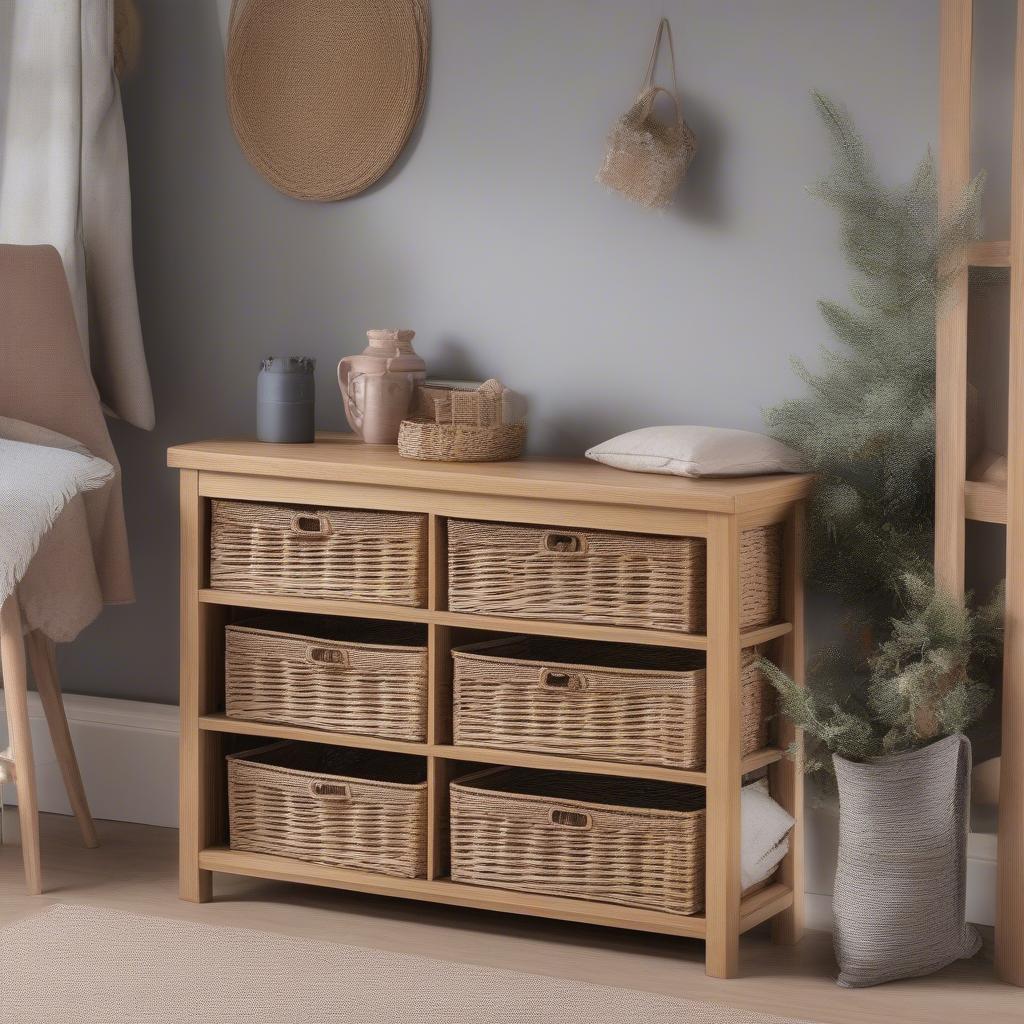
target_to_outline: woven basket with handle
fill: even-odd
[[[210,586],[215,589],[353,600],[417,607],[426,603],[427,516],[415,513],[381,512],[337,508],[319,509],[301,506],[214,499],[212,503]]]
[[[452,611],[526,618],[540,618],[697,633],[704,632],[706,621],[706,546],[704,540],[591,530],[572,530],[466,520],[448,520],[449,606]],[[740,543],[741,627],[747,629],[774,622],[779,616],[782,539],[781,527],[773,526],[743,530]]]
[[[454,739],[461,745],[523,750],[695,770],[705,767],[706,677],[703,655],[687,650],[538,637],[514,637],[454,648]],[[769,718],[774,707],[773,692],[756,665],[761,652],[754,648],[743,651],[741,670],[743,755],[751,753],[767,745]]]
[[[358,619],[278,614],[260,616],[226,627],[225,687],[227,717],[420,742],[426,740],[427,662],[425,628],[417,625]]]
[[[231,849],[412,878],[426,875],[427,792],[425,759],[407,755],[312,744],[278,742],[227,757],[230,840]]]
[[[679,914],[697,914],[704,906],[704,789],[656,781],[501,768],[468,775],[451,784],[451,874],[453,881],[559,896],[581,898]]]

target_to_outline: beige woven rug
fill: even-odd
[[[796,1024],[713,1004],[678,1000],[651,994],[267,933],[76,906],[59,905],[0,931],[0,1021],[22,1024],[138,1024],[228,1024],[392,1024],[749,1024]]]

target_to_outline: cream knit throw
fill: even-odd
[[[5,601],[24,577],[44,537],[53,526],[69,502],[81,493],[101,488],[114,477],[113,467],[104,460],[76,451],[0,439],[0,602]]]

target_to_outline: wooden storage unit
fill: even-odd
[[[703,939],[708,973],[721,978],[737,974],[740,934],[771,918],[777,941],[795,942],[802,930],[802,778],[800,765],[781,752],[799,738],[785,721],[777,724],[776,745],[744,756],[741,700],[742,654],[758,645],[799,680],[803,671],[803,617],[800,564],[802,503],[811,479],[799,475],[708,481],[628,473],[583,461],[533,460],[488,464],[419,463],[401,459],[394,448],[365,446],[346,436],[324,435],[313,446],[210,441],[171,448],[168,463],[180,471],[181,564],[181,694],[180,895],[190,901],[210,900],[215,871]],[[484,764],[669,782],[706,790],[705,911],[689,915],[548,894],[520,892],[453,881],[450,876],[449,783]],[[703,770],[458,744],[452,741],[452,648],[489,635],[520,634],[679,648],[702,653],[706,661],[706,764]],[[228,847],[225,755],[256,744],[243,737],[263,737],[414,755],[426,759],[426,877],[408,878]],[[702,541],[707,570],[703,632],[692,633],[653,624],[609,625],[569,618],[565,621],[450,610],[447,585],[449,520],[521,525],[565,532],[597,531]],[[427,735],[423,742],[226,717],[224,676],[225,627],[248,608],[426,624],[428,651]],[[278,586],[232,590],[210,587],[211,503],[218,500],[304,506],[326,515],[336,509],[423,514],[427,526],[425,606],[283,592]],[[773,883],[745,897],[740,890],[740,786],[744,774],[767,766],[774,797],[798,819],[790,851]],[[762,626],[743,627],[743,534],[768,526],[780,527],[783,553],[779,618]]]

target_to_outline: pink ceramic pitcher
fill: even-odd
[[[416,385],[426,378],[426,364],[414,351],[411,342],[415,332],[411,330],[372,330],[367,332],[369,343],[362,353],[341,359],[338,365],[338,380],[348,421],[354,432],[367,444],[396,444],[401,422],[408,414]]]

